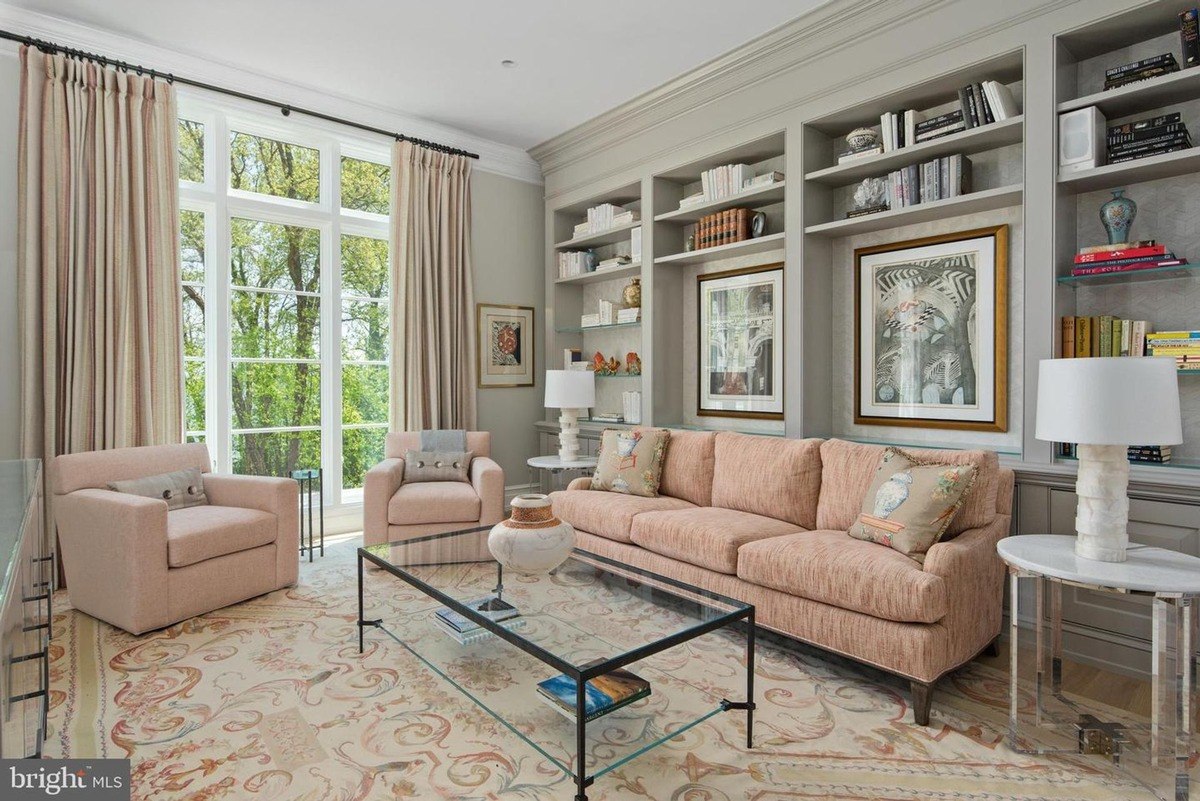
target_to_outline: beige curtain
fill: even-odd
[[[22,444],[25,455],[49,458],[57,454],[129,446],[178,442],[182,439],[182,344],[175,88],[164,82],[22,47],[18,163],[19,177],[18,246],[22,401]]]
[[[470,238],[471,234],[470,159],[424,148],[409,142],[397,142],[392,151],[391,300],[395,321],[392,330],[391,429],[410,430],[475,427],[475,329]]]

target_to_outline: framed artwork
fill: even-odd
[[[1007,225],[992,227],[855,250],[855,423],[1000,432],[1007,431]]]
[[[698,415],[770,419],[783,419],[783,364],[782,331],[783,271],[782,264],[698,275]]]
[[[530,307],[482,303],[477,303],[477,314],[479,345],[479,370],[478,387],[483,388],[534,386],[534,372],[534,309]]]

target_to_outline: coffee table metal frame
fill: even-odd
[[[366,548],[358,548],[357,575],[359,654],[364,653],[364,636],[366,628],[378,628],[435,670],[429,663],[384,626],[383,619],[364,619],[364,561],[370,562],[535,658],[574,679],[577,688],[575,721],[576,769],[569,774],[576,784],[576,801],[587,801],[586,791],[598,777],[677,736],[721,711],[744,710],[747,716],[747,748],[753,748],[755,636],[755,607],[735,599],[576,548],[572,558],[581,558],[605,571],[611,566],[613,575],[624,578],[636,577],[669,594],[669,587],[689,592],[736,607],[733,611],[628,651],[582,670],[565,660],[431,586],[408,571],[381,558]],[[746,701],[722,700],[715,711],[662,737],[591,775],[586,772],[586,683],[595,678],[722,628],[733,625],[743,619],[746,626]],[[485,526],[406,540],[389,544],[399,546],[489,531],[491,527]],[[472,698],[478,705],[508,728],[512,727],[488,707]],[[498,589],[503,587],[503,567],[496,562]]]

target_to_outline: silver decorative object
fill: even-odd
[[[854,151],[876,146],[879,144],[879,134],[873,128],[867,127],[861,127],[853,130],[845,138],[850,150]]]
[[[852,197],[854,210],[862,210],[888,206],[887,201],[888,184],[886,179],[882,177],[871,177],[863,180],[855,189]]]

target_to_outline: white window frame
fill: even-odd
[[[341,295],[341,240],[342,234],[388,240],[389,216],[341,208],[340,171],[342,156],[390,165],[390,144],[356,137],[341,126],[321,121],[280,120],[244,103],[217,101],[202,92],[180,89],[178,117],[205,124],[204,182],[180,181],[180,207],[205,213],[206,441],[218,471],[232,471],[232,441],[236,434],[305,431],[320,431],[327,509],[361,504],[361,489],[342,490],[342,430],[389,427],[387,422],[342,425],[342,399],[341,312],[343,301],[374,300]],[[233,217],[314,228],[320,231],[320,358],[321,384],[321,425],[256,429],[233,429],[231,371],[235,363],[297,362],[309,360],[233,357],[230,330],[230,305],[233,289],[230,277],[232,248],[230,222]],[[229,144],[232,131],[279,140],[319,151],[320,197],[317,203],[263,195],[229,188]],[[345,365],[388,363],[345,361]],[[389,326],[394,325],[394,314],[389,314]],[[378,301],[391,307],[386,298]]]

